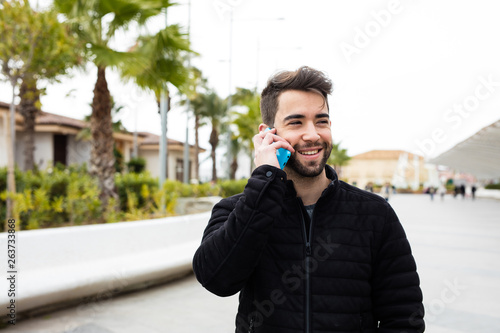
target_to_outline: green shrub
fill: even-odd
[[[136,196],[137,200],[137,207],[139,208],[144,207],[146,201],[141,195],[141,191],[144,184],[150,191],[154,191],[158,189],[158,182],[155,178],[151,177],[149,173],[126,173],[124,174],[117,174],[115,177],[115,184],[119,197],[120,205],[119,210],[126,212],[128,209],[128,193],[132,193]]]
[[[240,180],[229,180],[221,181],[219,184],[221,188],[221,196],[225,198],[236,194],[242,193],[248,181],[247,179],[242,179]]]
[[[115,183],[118,194],[118,200],[111,197],[107,207],[103,207],[99,199],[100,192],[97,180],[88,173],[86,164],[66,167],[59,165],[42,171],[38,170],[22,172],[16,168],[15,174],[16,182],[16,194],[8,194],[15,202],[13,214],[22,229],[31,229],[97,223],[101,221],[112,222],[153,218],[174,214],[177,198],[181,197],[230,196],[242,192],[248,180],[232,181],[228,180],[217,183],[187,184],[178,181],[166,180],[162,188],[158,187],[158,180],[146,172],[115,174]],[[7,168],[0,168],[0,217],[5,221],[6,211],[5,205],[7,196],[6,188]],[[162,211],[162,207],[166,207],[166,212]]]
[[[134,173],[140,173],[144,171],[146,167],[146,161],[145,159],[140,157],[135,157],[137,158],[131,158],[127,164],[127,168],[129,172]]]
[[[98,219],[101,212],[101,204],[99,200],[99,189],[96,181],[82,168],[65,169],[59,166],[42,171],[16,172],[16,194],[8,194],[15,202],[13,215],[19,222],[22,229],[35,229],[45,227],[52,227],[93,222]],[[5,188],[0,188],[2,195],[0,195],[0,203],[4,203],[7,196]],[[0,215],[5,218],[5,209],[0,211]],[[4,171],[0,169],[0,178]]]
[[[500,183],[496,184],[489,184],[485,186],[485,189],[500,190]]]
[[[194,198],[195,197],[219,196],[221,195],[221,187],[217,184],[208,183],[205,183],[201,184],[195,184],[191,185]]]

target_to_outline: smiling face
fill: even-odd
[[[304,177],[316,177],[324,173],[324,168],[332,150],[331,125],[327,104],[322,95],[318,93],[311,91],[288,90],[280,94],[278,102],[279,102],[274,124],[278,135],[288,141],[295,150],[287,164],[286,169],[299,176]]]

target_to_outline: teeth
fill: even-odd
[[[319,150],[315,150],[311,151],[301,152],[302,155],[311,155],[315,154],[319,152]]]

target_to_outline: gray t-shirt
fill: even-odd
[[[305,206],[305,208],[309,216],[309,220],[312,220],[312,216],[315,205],[316,204],[312,204],[312,205]]]

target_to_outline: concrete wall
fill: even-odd
[[[151,176],[155,177],[159,177],[160,173],[160,163],[158,151],[152,150],[143,149],[139,149],[138,155],[146,160],[146,169],[150,172]],[[168,165],[167,163],[168,171],[168,179],[176,180],[176,172],[175,168],[177,159],[183,159],[183,152],[170,150],[168,153]],[[194,174],[193,167],[192,169],[192,175]]]
[[[114,294],[155,284],[189,273],[192,269],[191,262],[209,218],[210,212],[143,221],[58,228],[16,232],[16,258],[17,282],[15,299],[17,315],[43,312],[67,303],[80,303],[92,296],[109,293]],[[7,306],[12,298],[7,295],[9,288],[9,281],[4,278],[0,280],[0,315],[8,314]],[[7,263],[7,233],[1,233],[0,237],[1,259],[3,263]],[[210,207],[221,198],[214,197],[205,199],[212,203]]]
[[[153,150],[151,150],[139,149],[138,153],[140,158],[141,157],[146,160],[146,168],[150,173],[152,177],[159,177],[160,164],[158,152]]]
[[[68,135],[67,150],[67,161],[68,165],[74,164],[78,164],[87,163],[87,167],[89,164],[91,153],[91,141],[86,141],[76,140],[76,135]]]
[[[52,163],[54,156],[54,152],[53,133],[35,133],[35,141],[34,162],[41,170],[47,168],[49,162]],[[15,160],[20,169],[24,171],[24,163],[25,137],[24,132],[20,132],[16,132],[15,155]]]

